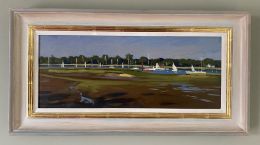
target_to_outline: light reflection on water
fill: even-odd
[[[211,89],[207,88],[208,89],[204,88],[200,88],[189,84],[181,83],[183,84],[174,84],[175,88],[176,88],[183,91],[184,92],[207,92],[215,89]]]
[[[188,84],[182,83],[184,84],[176,83],[174,84],[173,85],[173,89],[177,90],[181,90],[182,92],[187,93],[186,96],[191,98],[191,99],[200,101],[208,103],[213,103],[212,101],[207,98],[204,98],[198,94],[201,93],[206,93],[207,97],[216,97],[220,96],[220,94],[212,93],[218,88],[201,88]],[[193,94],[190,94],[191,93]]]
[[[185,75],[187,70],[179,70],[176,72],[177,71],[167,70],[153,70],[155,71],[151,71],[150,73],[159,74],[174,74],[181,75]],[[216,74],[220,75],[221,74],[221,70],[206,70],[204,71],[208,73],[206,74]]]
[[[216,97],[216,96],[220,96],[220,94],[213,93],[217,90],[215,89],[220,89],[218,88],[201,88],[196,86],[190,85],[192,84],[178,83],[174,83],[173,85],[173,89],[178,90],[180,90],[185,93],[205,93],[209,96]],[[195,97],[197,96],[192,96]]]

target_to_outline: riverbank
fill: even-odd
[[[220,108],[220,76],[211,76],[213,75],[199,76],[178,75],[170,74],[156,74],[132,70],[116,69],[45,69],[40,71],[40,99],[39,103],[40,107],[69,108],[76,108],[80,107],[87,108],[93,107],[102,108],[204,108]],[[80,92],[84,96],[93,100],[94,100],[95,104],[85,104],[80,102]]]

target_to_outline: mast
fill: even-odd
[[[50,64],[49,56],[48,59],[48,69]]]
[[[150,60],[149,52],[147,56],[148,60],[148,67],[149,65],[149,58]]]
[[[77,56],[76,58],[76,62],[75,66],[77,69]]]
[[[202,71],[202,58],[201,60],[201,73]]]
[[[130,62],[129,55],[128,58],[128,67],[129,69]]]

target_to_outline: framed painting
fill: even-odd
[[[209,133],[220,132],[245,134],[248,130],[247,125],[249,70],[248,59],[250,15],[244,12],[234,12],[230,13],[220,12],[160,11],[114,11],[25,9],[11,11],[10,68],[11,72],[10,101],[10,133],[38,133],[49,134],[53,133],[78,134],[93,132],[191,132]]]

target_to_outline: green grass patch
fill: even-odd
[[[180,75],[172,74],[156,74],[145,72],[132,70],[120,69],[50,69],[46,70],[40,71],[41,75],[45,76],[45,77],[62,79],[71,81],[78,82],[78,85],[75,87],[80,90],[87,90],[91,92],[96,92],[101,89],[105,87],[113,86],[132,85],[150,85],[148,86],[158,85],[162,83],[166,84],[179,83],[184,83],[200,85],[202,86],[214,84],[220,84],[221,77],[219,76],[212,76],[208,75],[204,76]],[[119,80],[115,79],[115,80],[107,78],[101,79],[94,79],[103,76],[107,76],[107,74],[114,74],[129,74],[134,76],[134,78],[133,79],[125,80]],[[91,76],[88,78],[76,78],[68,76],[59,76],[59,74],[63,74],[64,73],[65,74],[82,73],[82,75],[86,74],[86,76]]]

